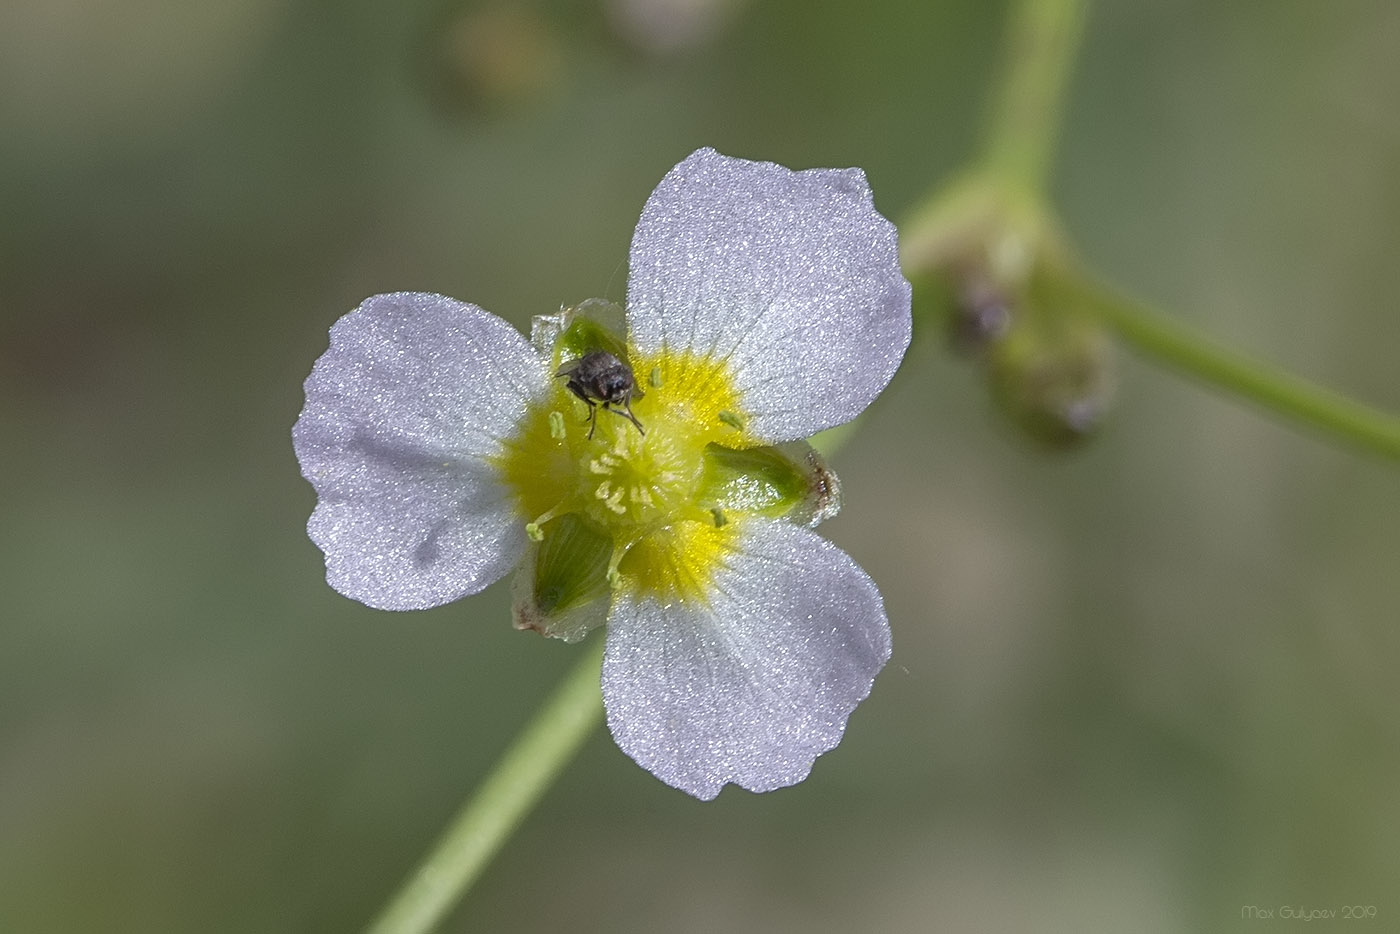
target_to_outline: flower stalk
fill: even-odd
[[[495,766],[463,809],[452,819],[441,839],[367,930],[367,934],[421,934],[431,932],[485,868],[603,720],[603,710],[598,686],[602,655],[602,639],[592,645]]]
[[[1086,288],[1079,291],[1081,309],[1113,329],[1115,333],[1142,354],[1201,382],[1221,387],[1273,413],[1315,431],[1327,438],[1394,460],[1400,460],[1400,418],[1372,407],[1212,342],[1141,303],[1101,288]]]
[[[1067,84],[1077,54],[1087,7],[1087,0],[1023,0],[1014,4],[1008,15],[1001,75],[993,93],[981,166],[1015,187],[1034,192],[1045,190],[1058,134]]]

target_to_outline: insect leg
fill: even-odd
[[[588,439],[592,439],[596,423],[596,411],[597,403],[585,393],[577,381],[571,378],[566,385],[567,389],[588,406],[589,412],[586,422],[590,427]],[[571,375],[564,373],[560,373],[559,376]]]
[[[645,436],[645,430],[630,409],[630,400],[624,400],[621,404],[622,408],[612,408],[612,403],[607,402],[603,403],[603,408],[629,420],[634,424],[642,435]]]
[[[581,396],[588,405],[589,411],[587,422],[589,425],[589,431],[587,437],[590,441],[593,438],[597,423],[596,415],[597,411],[597,403],[586,397]]]

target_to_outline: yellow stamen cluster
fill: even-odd
[[[585,517],[613,542],[608,575],[614,586],[632,588],[666,598],[703,599],[711,576],[722,557],[729,530],[722,530],[711,508],[697,501],[705,471],[706,446],[714,442],[740,448],[750,444],[733,414],[740,410],[738,396],[724,364],[686,354],[663,353],[631,360],[634,372],[643,374],[630,408],[646,431],[644,435],[629,420],[599,408],[590,439],[586,405],[566,390],[562,381],[524,417],[518,435],[507,443],[500,465],[534,540],[542,538],[549,521],[570,512]]]

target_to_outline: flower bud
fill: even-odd
[[[1110,406],[1113,390],[1111,351],[1106,335],[1093,322],[1070,315],[1048,315],[1031,312],[1016,316],[1006,333],[989,343],[984,356],[990,387],[999,406],[1017,425],[1035,440],[1055,449],[1069,447],[1084,441],[1097,430]]]
[[[1076,309],[1070,285],[1076,273],[1067,248],[1052,217],[1038,200],[1008,190],[994,178],[972,176],[952,185],[906,225],[901,258],[914,285],[917,305],[941,315],[951,347],[982,362],[995,400],[1019,427],[1037,441],[1056,448],[1071,446],[1092,434],[1107,412],[1112,396],[1111,347],[1101,327]]]
[[[539,103],[562,84],[565,77],[565,51],[559,29],[539,12],[526,5],[494,4],[451,12],[436,25],[427,50],[425,78],[436,102],[446,110],[467,114],[507,112]]]

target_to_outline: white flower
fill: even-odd
[[[572,640],[607,622],[602,688],[609,726],[620,748],[659,778],[700,798],[713,798],[727,781],[760,792],[802,781],[817,756],[833,748],[891,652],[888,625],[875,584],[847,555],[808,529],[840,507],[835,477],[800,439],[853,418],[884,388],[901,361],[910,337],[910,291],[898,268],[896,229],[875,210],[859,169],[794,171],[699,150],[674,168],[650,196],[633,237],[626,313],[597,300],[536,321],[532,342],[481,308],[436,295],[401,293],[374,296],[332,326],[330,347],[306,382],[306,405],[292,433],[301,468],[320,496],[308,532],[326,556],[328,582],[342,593],[376,608],[402,610],[434,607],[479,591],[517,566],[515,624]],[[584,356],[612,353],[611,390],[583,378],[610,360]]]

